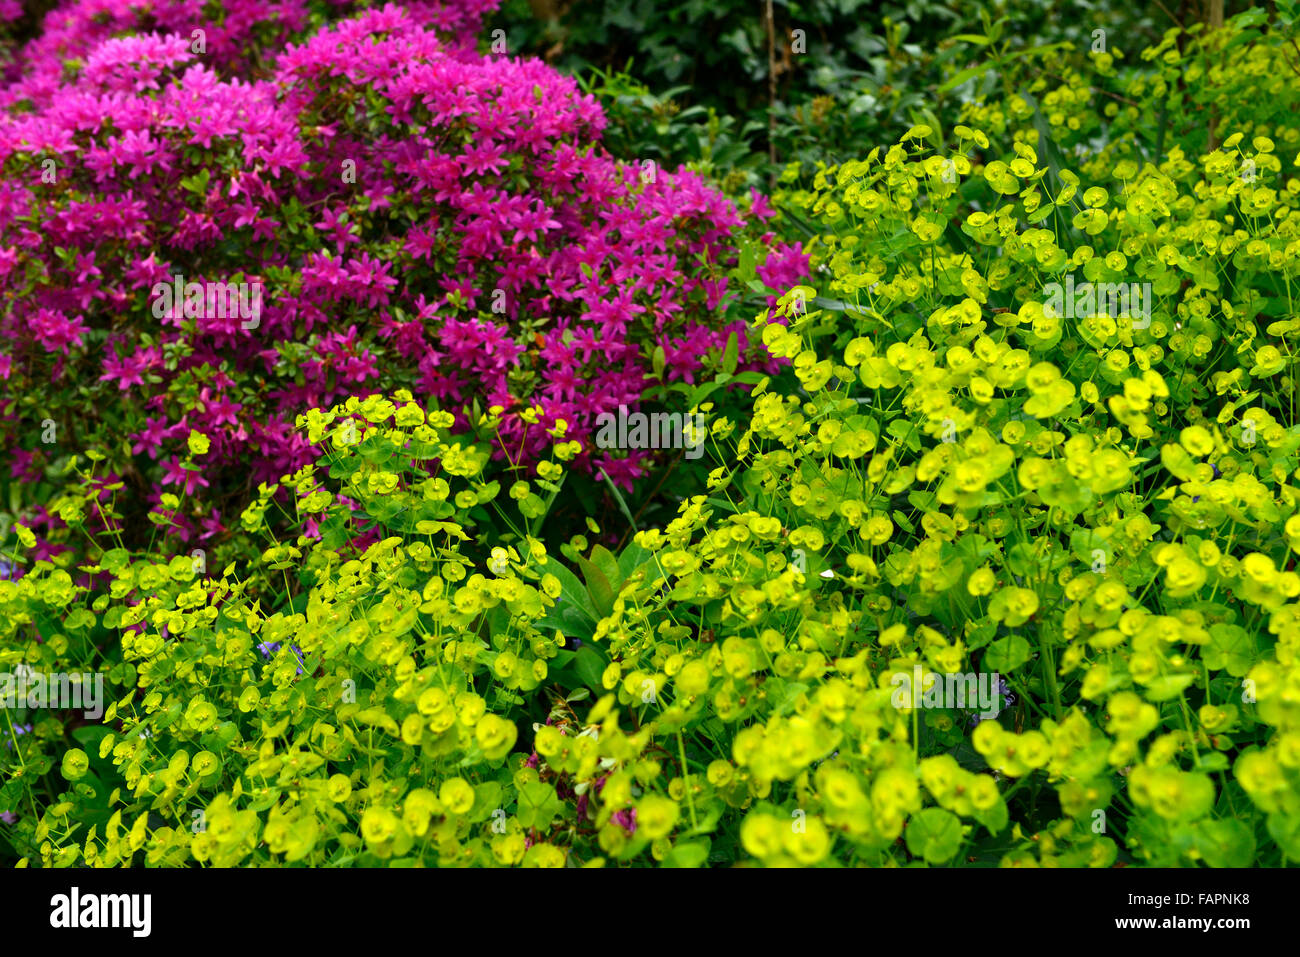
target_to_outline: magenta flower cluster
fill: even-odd
[[[192,43],[201,36],[205,63],[220,74],[243,76],[266,70],[279,48],[306,29],[312,12],[332,18],[353,13],[367,4],[349,0],[200,0],[73,0],[59,4],[44,17],[37,36],[10,56],[0,55],[0,106],[24,99],[44,104],[70,77],[64,63],[84,61],[92,50],[107,40],[137,34],[175,34]],[[436,31],[450,43],[471,47],[481,28],[483,17],[497,8],[500,0],[414,0],[404,5],[413,18]],[[0,49],[4,49],[6,30],[18,23],[24,12],[20,0],[0,0]]]
[[[0,375],[11,398],[0,412],[13,477],[32,482],[57,455],[94,446],[110,453],[111,479],[140,476],[143,490],[183,493],[188,501],[175,517],[186,539],[219,535],[259,482],[306,464],[313,452],[291,425],[302,409],[405,386],[469,421],[473,407],[543,408],[534,427],[508,415],[505,439],[527,462],[550,448],[546,430],[562,418],[589,448],[580,462],[626,485],[644,470],[643,454],[591,449],[597,414],[640,402],[659,348],[668,381],[696,381],[733,332],[747,345],[746,318],[734,308],[736,244],[746,234],[765,250],[758,274],[773,289],[796,284],[808,267],[800,248],[778,243],[762,224],[772,212],[757,194],[737,205],[689,170],[668,171],[606,154],[598,143],[605,119],[597,102],[543,63],[490,56],[439,35],[474,29],[487,3],[389,5],[331,25],[264,57],[265,69],[231,70],[242,37],[267,15],[290,32],[302,23],[302,4],[228,3],[221,29],[207,36],[207,53],[196,53],[190,31],[210,4],[155,2],[149,12],[158,32],[104,37],[138,14],[106,12],[108,0],[83,2],[17,58],[18,77],[0,96]],[[183,282],[258,286],[261,308],[254,320],[230,310],[153,309],[160,286]],[[212,438],[200,472],[181,465],[191,429]],[[767,368],[755,347],[742,350],[744,368]],[[37,436],[49,420],[61,437],[52,447]]]

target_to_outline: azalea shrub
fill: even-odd
[[[0,34],[36,34],[0,54],[0,79],[7,81],[0,93],[0,104],[19,101],[46,102],[67,80],[67,69],[77,70],[97,46],[109,40],[151,33],[182,36],[215,69],[228,76],[267,72],[283,43],[299,37],[311,24],[352,14],[373,4],[351,0],[219,0],[161,0],[149,3],[124,3],[113,0],[73,0],[27,3],[8,0],[0,9]],[[484,16],[496,8],[498,0],[416,0],[404,6],[419,21],[435,29],[449,42],[474,47]]]
[[[756,193],[737,205],[692,172],[615,159],[598,147],[603,115],[595,100],[545,65],[450,48],[408,11],[389,6],[321,30],[278,55],[272,79],[219,80],[184,36],[154,34],[101,42],[42,105],[0,118],[0,158],[6,173],[0,209],[0,286],[7,301],[0,369],[10,396],[4,407],[6,454],[24,503],[50,554],[67,540],[37,483],[57,485],[72,450],[98,448],[107,458],[98,528],[132,536],[147,506],[177,493],[166,534],[195,545],[222,538],[258,483],[310,462],[315,452],[291,426],[295,413],[380,387],[408,386],[453,412],[464,429],[487,407],[541,406],[532,423],[513,418],[506,441],[528,460],[547,447],[547,430],[563,417],[575,436],[588,436],[599,413],[637,404],[651,383],[693,382],[717,370],[732,339],[743,370],[767,366],[734,310],[742,276],[761,288],[783,288],[802,274],[805,261],[796,244],[781,243],[761,224],[772,212]],[[626,487],[645,471],[646,451],[597,453],[588,443],[578,466]],[[200,470],[187,449],[195,435],[212,446]]]

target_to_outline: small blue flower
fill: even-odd
[[[1011,691],[1005,677],[1000,677],[998,691],[1003,697],[1005,706],[1010,706],[1015,703],[1016,697]]]
[[[264,657],[269,658],[280,649],[282,643],[276,642],[262,642],[257,647]],[[305,664],[300,649],[295,645],[291,645],[300,666],[296,671],[297,676],[304,674],[303,667]]]
[[[27,733],[31,733],[33,729],[31,724],[23,725],[19,724],[14,727],[14,737],[20,736]],[[9,740],[5,740],[5,746],[7,749],[12,750],[12,745]]]

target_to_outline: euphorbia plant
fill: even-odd
[[[449,434],[452,415],[426,411],[402,392],[390,400],[374,396],[302,417],[299,426],[326,449],[319,462],[285,478],[299,536],[281,542],[265,520],[271,486],[242,515],[243,533],[267,546],[252,569],[204,567],[182,555],[168,563],[114,548],[84,570],[110,582],[107,591],[76,586],[66,572],[42,562],[19,582],[0,581],[5,667],[20,660],[42,670],[63,671],[108,656],[113,700],[100,721],[69,728],[37,709],[16,714],[31,734],[10,736],[0,801],[9,840],[34,865],[213,864],[563,865],[570,853],[586,860],[591,849],[574,836],[593,827],[537,772],[518,743],[577,700],[576,653],[558,627],[557,600],[577,582],[530,532],[546,505],[529,491],[484,480],[488,451]],[[607,775],[621,766],[622,734],[611,724],[607,735],[584,743]],[[541,484],[555,487],[580,446],[556,435]],[[47,806],[37,819],[28,812],[36,801]],[[48,792],[51,771],[65,782]],[[49,633],[52,614],[63,634]]]

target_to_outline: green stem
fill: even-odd
[[[693,830],[698,830],[698,823],[693,798],[693,789],[691,784],[681,732],[678,730],[676,734],[688,806]]]

